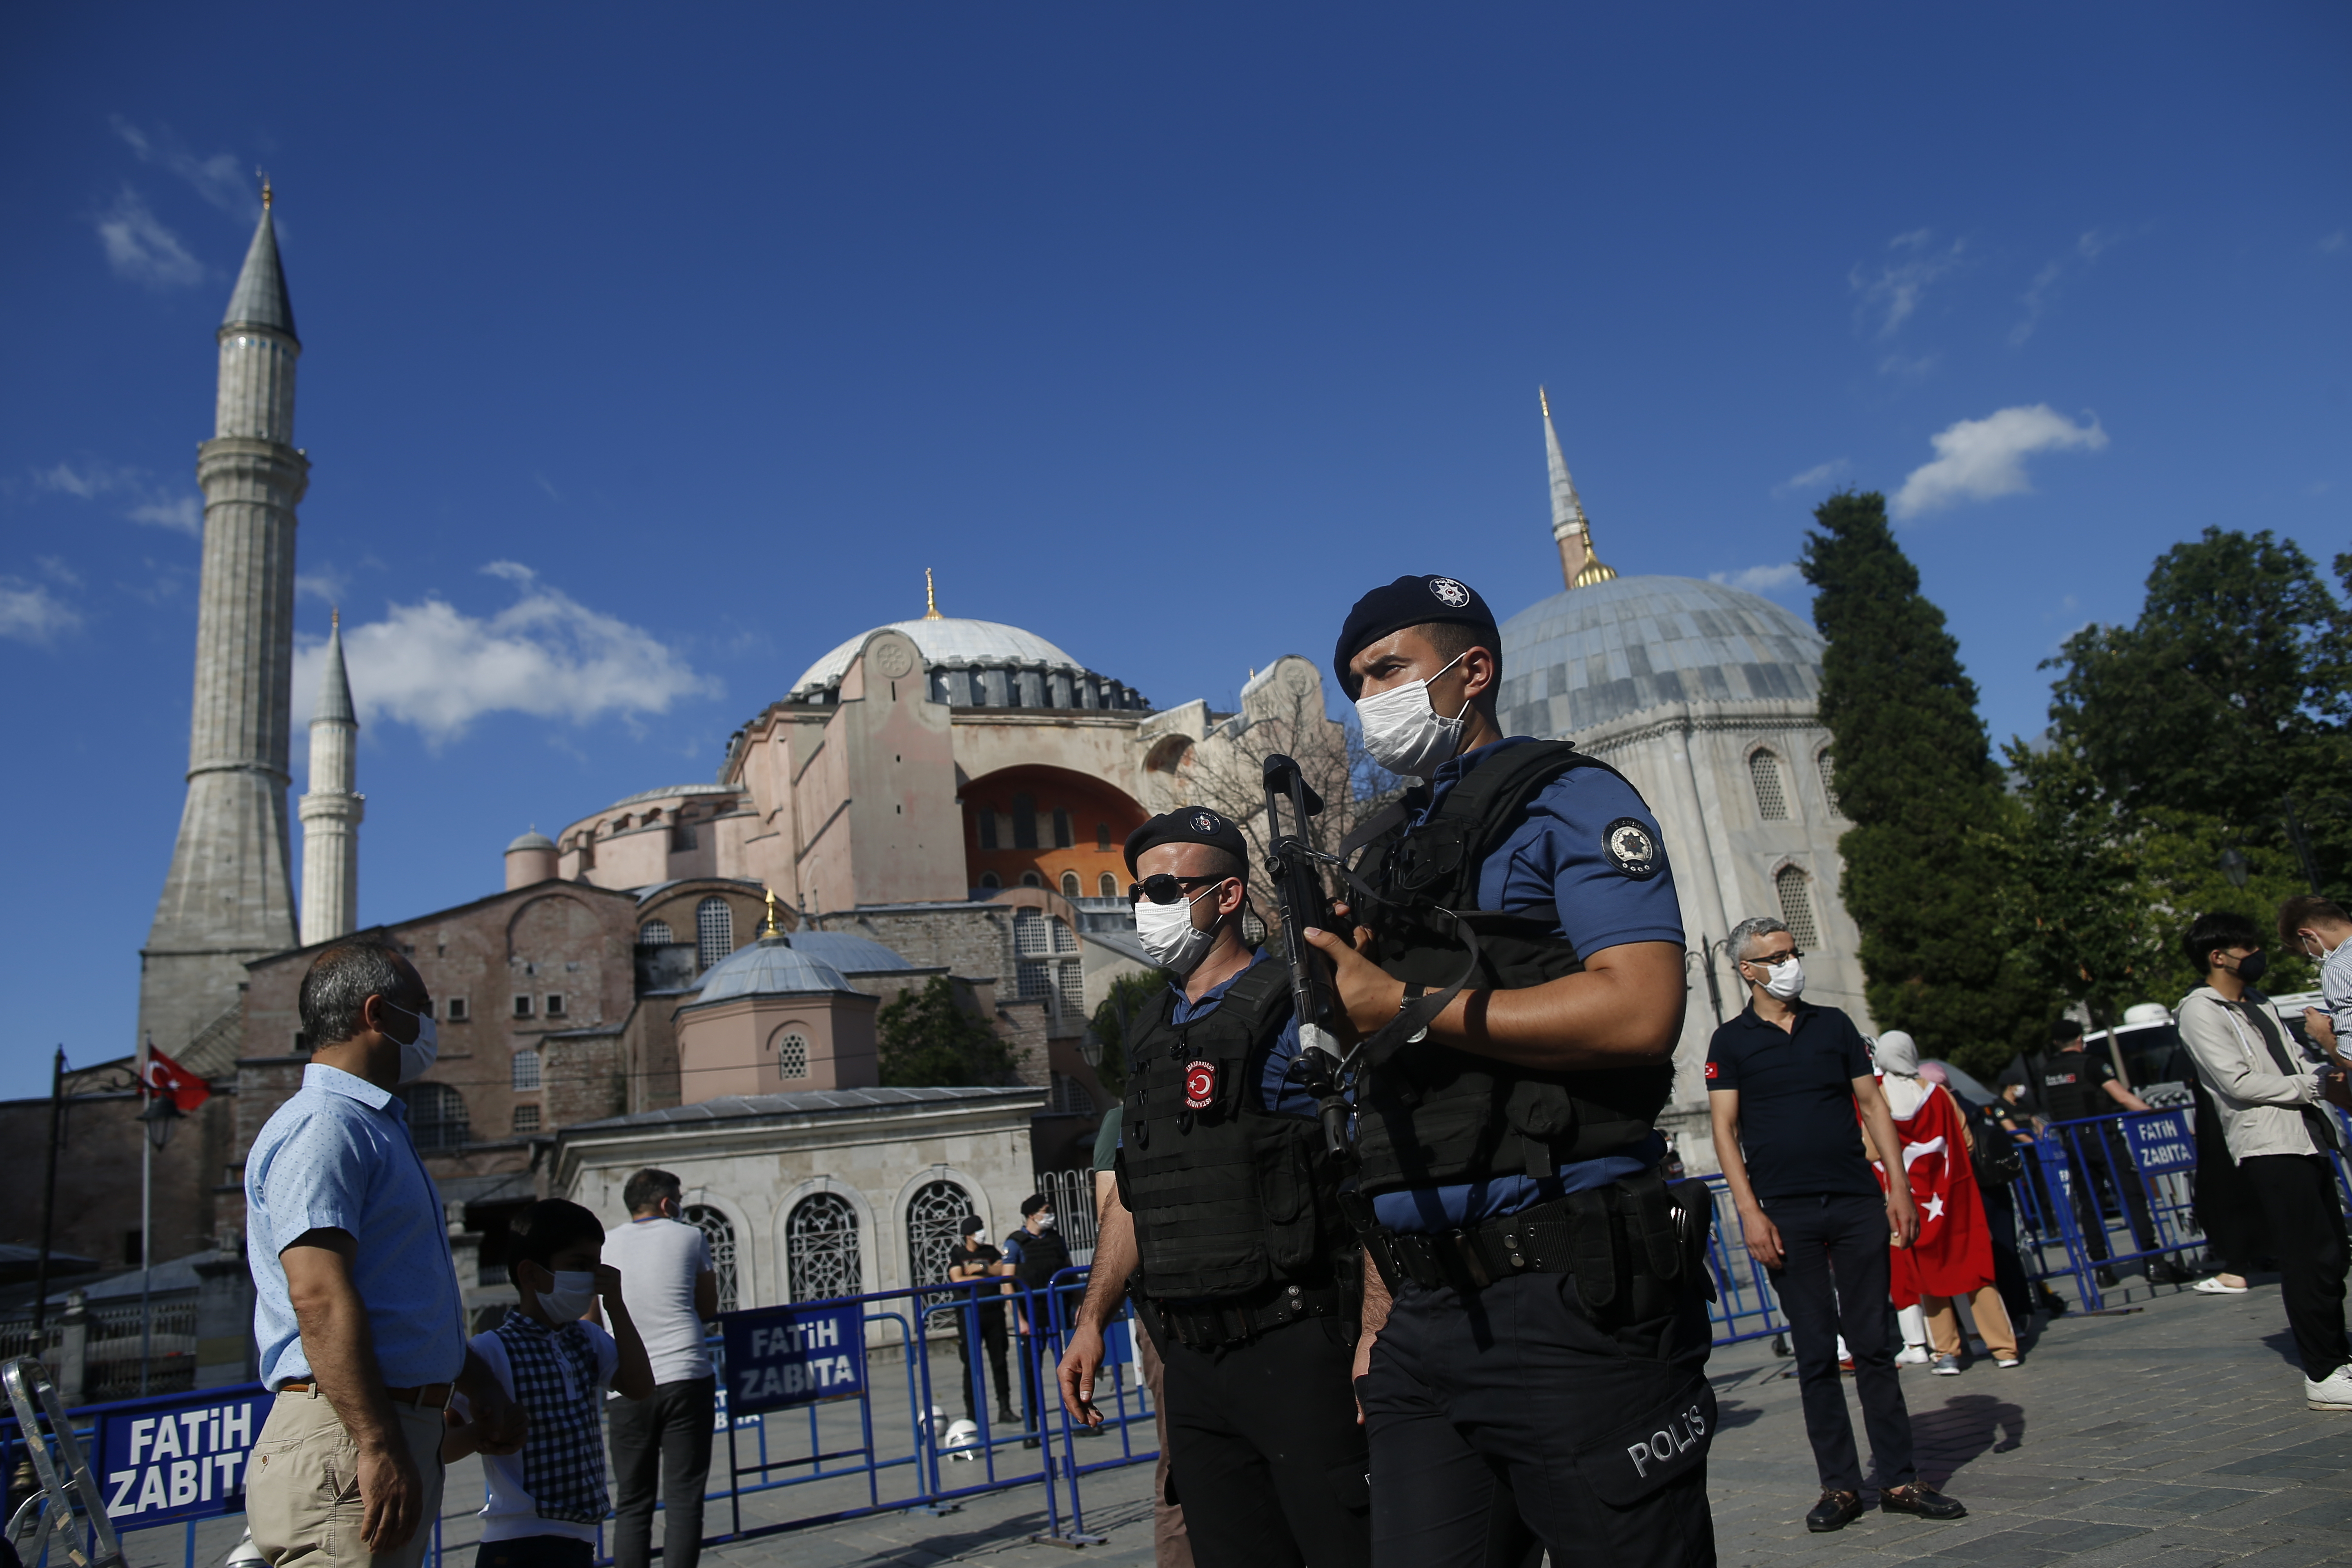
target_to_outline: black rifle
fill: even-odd
[[[1306,841],[1307,819],[1323,812],[1324,803],[1307,783],[1296,760],[1276,753],[1264,761],[1269,850],[1266,867],[1279,912],[1283,957],[1288,967],[1308,1089],[1316,1096],[1328,1154],[1344,1157],[1349,1147],[1349,1112],[1338,1075],[1345,1056],[1332,1029],[1337,1005],[1328,959],[1305,939],[1306,929],[1339,930],[1318,864],[1323,858]],[[1282,832],[1282,808],[1287,802],[1292,832]]]

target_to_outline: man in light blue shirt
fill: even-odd
[[[248,1469],[247,1509],[254,1542],[273,1564],[312,1568],[415,1568],[441,1499],[443,1414],[453,1385],[466,1391],[487,1452],[510,1453],[521,1447],[522,1414],[467,1348],[459,1294],[437,1193],[416,1153],[394,1086],[419,1078],[434,1060],[433,1001],[415,969],[397,954],[375,944],[346,943],[321,952],[304,978],[299,1005],[306,1037],[316,1043],[299,1090],[270,1117],[247,1155],[248,1262],[257,1286],[256,1329],[263,1380],[278,1395]]]

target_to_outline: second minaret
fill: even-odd
[[[356,930],[357,828],[363,817],[364,797],[355,792],[356,713],[350,691],[336,612],[310,731],[309,789],[298,803],[303,833],[300,941],[306,946],[325,942]]]

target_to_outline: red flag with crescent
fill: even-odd
[[[170,1099],[177,1109],[184,1113],[194,1111],[210,1098],[212,1090],[204,1079],[184,1068],[161,1050],[149,1046],[145,1087],[150,1094]]]
[[[1909,1118],[1894,1121],[1920,1226],[1913,1247],[1890,1250],[1891,1298],[1898,1308],[1916,1305],[1923,1293],[1943,1297],[1964,1296],[1994,1280],[1990,1229],[1970,1163],[1964,1118],[1948,1089],[1933,1085]],[[1874,1162],[1882,1187],[1885,1186],[1885,1171]]]

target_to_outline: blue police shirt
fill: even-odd
[[[1479,868],[1478,908],[1545,919],[1583,955],[1637,941],[1685,943],[1670,861],[1648,877],[1629,877],[1611,858],[1603,844],[1609,825],[1628,816],[1644,826],[1664,862],[1664,838],[1653,816],[1632,785],[1605,770],[1577,766],[1554,780],[1530,802],[1524,821]],[[1379,1223],[1399,1231],[1447,1230],[1640,1173],[1664,1157],[1664,1139],[1656,1133],[1627,1154],[1562,1163],[1554,1178],[1534,1179],[1521,1173],[1475,1183],[1405,1189],[1375,1197],[1372,1207]],[[1530,743],[1530,737],[1510,737],[1446,762],[1435,772],[1428,802],[1408,826],[1420,826],[1469,768],[1513,745]]]
[[[375,1356],[386,1386],[411,1387],[454,1380],[467,1356],[460,1300],[440,1198],[412,1142],[401,1100],[355,1075],[314,1062],[306,1067],[301,1089],[270,1116],[248,1153],[244,1184],[248,1214],[248,1266],[256,1285],[255,1329],[261,1379],[269,1387],[310,1377],[279,1253],[307,1231],[342,1230],[359,1243],[350,1271],[367,1314]]]
[[[1317,1100],[1306,1085],[1300,1035],[1294,1012],[1250,1070],[1257,1086],[1258,1109],[1265,1112],[1313,1119],[1320,1114]],[[1256,950],[1252,963],[1205,992],[1197,1002],[1188,998],[1180,982],[1170,986],[1174,999],[1170,1017],[1171,1025],[1181,1026],[1201,1018],[1219,1005],[1232,986],[1258,964],[1272,961],[1269,952],[1262,946]]]

